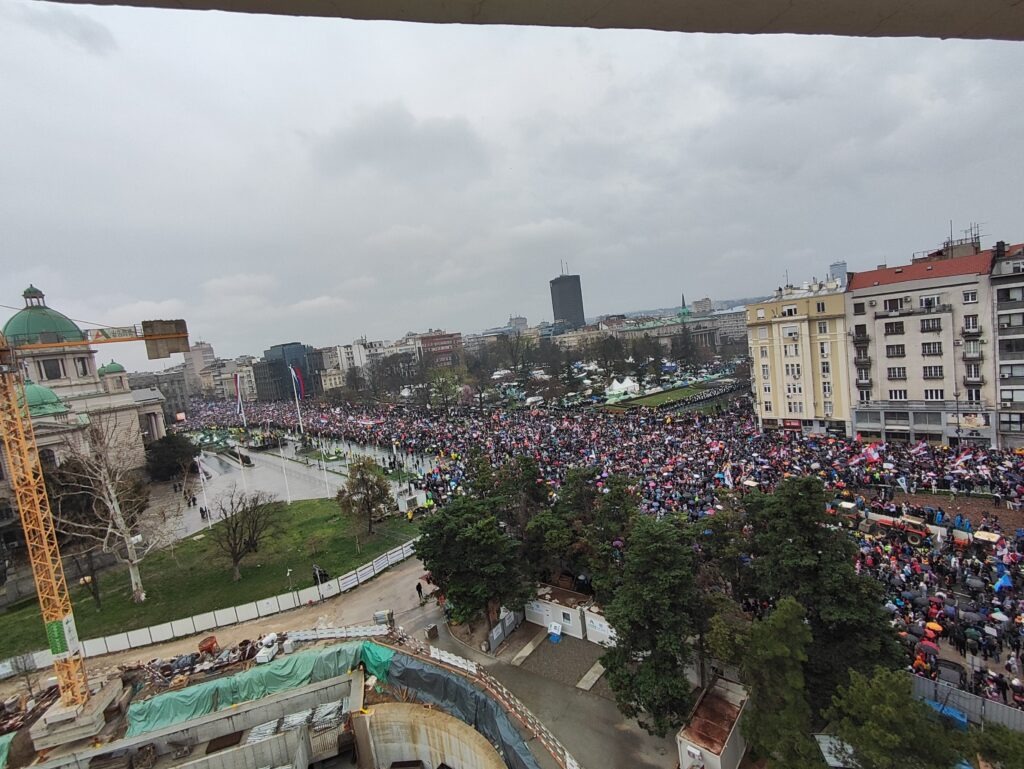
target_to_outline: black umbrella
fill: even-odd
[[[923,637],[925,634],[925,629],[917,625],[912,625],[907,627],[907,632],[919,638]]]
[[[930,604],[926,597],[919,596],[912,599],[912,603],[914,607],[921,608],[926,607]]]
[[[960,620],[967,624],[973,624],[981,621],[983,617],[979,614],[974,612],[960,612]]]

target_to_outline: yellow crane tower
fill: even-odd
[[[188,352],[188,333],[184,320],[146,321],[139,326],[87,330],[84,339],[54,339],[20,342],[0,336],[0,435],[7,458],[11,481],[25,537],[28,556],[32,569],[62,702],[69,707],[84,705],[89,697],[88,681],[73,616],[71,604],[27,401],[24,395],[24,379],[17,357],[18,351],[137,341],[145,341],[149,359],[164,358],[175,352]]]

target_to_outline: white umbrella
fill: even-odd
[[[1005,622],[1009,620],[1009,617],[999,610],[990,614],[991,619],[995,620],[999,622]]]

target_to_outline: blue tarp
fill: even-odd
[[[960,731],[968,731],[968,720],[965,714],[961,711],[948,705],[944,705],[934,700],[924,699],[925,703],[931,707],[944,719],[948,720],[954,727]]]

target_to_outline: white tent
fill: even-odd
[[[627,376],[621,384],[622,391],[631,394],[635,394],[639,392],[639,385],[634,380]]]

